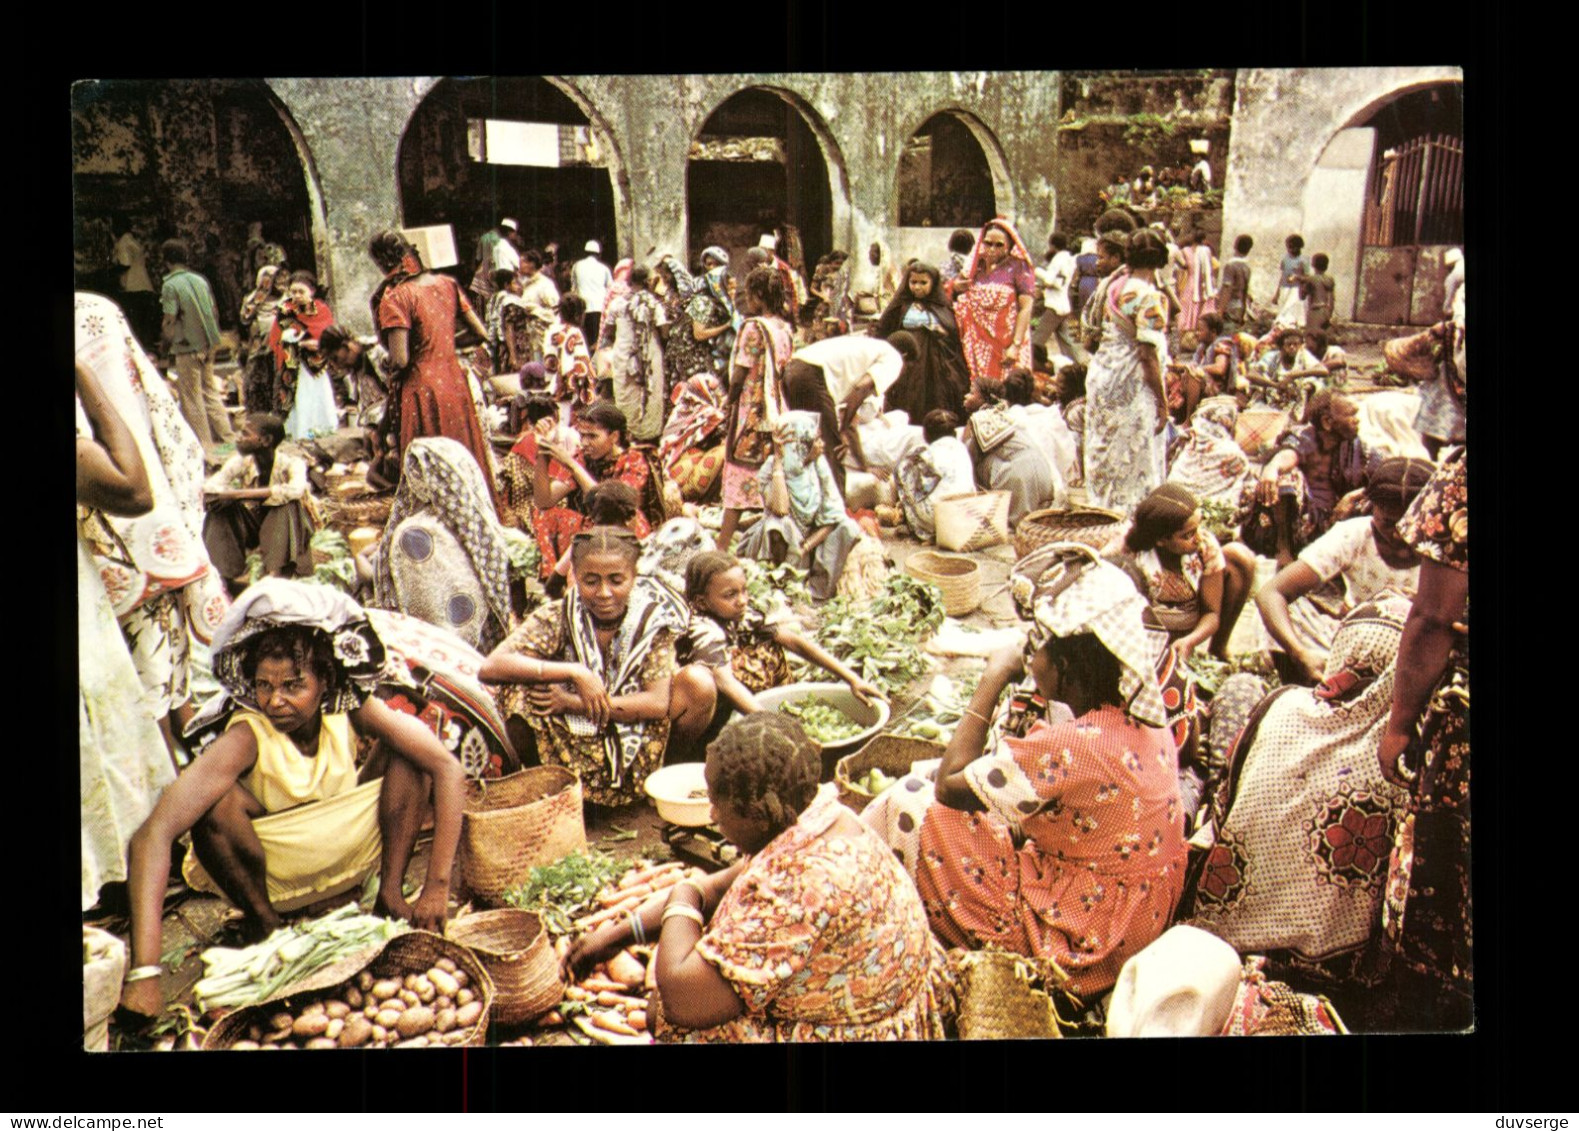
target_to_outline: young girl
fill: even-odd
[[[1286,238],[1285,245],[1287,253],[1280,262],[1279,288],[1275,298],[1277,312],[1275,324],[1279,326],[1304,327],[1307,319],[1306,303],[1302,293],[1302,283],[1311,270],[1310,261],[1302,255],[1304,242],[1302,237],[1296,234]]]
[[[755,697],[759,693],[792,681],[786,651],[791,651],[840,678],[866,704],[882,697],[879,689],[864,680],[814,642],[784,627],[766,625],[763,612],[749,604],[745,571],[735,556],[719,551],[706,551],[693,556],[687,566],[685,595],[693,613],[690,628],[677,649],[680,664],[698,664],[710,670],[717,688],[718,700],[713,719],[695,750],[697,757],[736,712],[747,714],[763,710]]]

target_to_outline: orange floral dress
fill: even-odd
[[[1103,706],[1066,725],[1035,724],[1024,739],[1003,735],[1000,751],[973,761],[964,773],[987,812],[962,812],[933,801],[922,822],[916,880],[934,930],[946,944],[977,948],[992,943],[1019,953],[1053,958],[1071,977],[1070,992],[1092,999],[1113,985],[1124,962],[1164,933],[1182,891],[1186,854],[1176,752],[1166,730],[1137,726],[1117,707]]]
[[[828,833],[841,814],[846,814],[831,785],[825,785],[798,821],[759,852],[726,893],[696,949],[720,971],[746,1005],[744,1015],[707,1030],[680,1030],[659,1019],[656,1034],[660,1040],[711,1043],[906,1040],[943,1040],[944,1003],[948,1001],[946,955],[930,932],[925,912],[907,875],[883,840],[867,829],[854,836]]]

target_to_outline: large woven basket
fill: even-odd
[[[978,562],[964,557],[953,557],[930,551],[919,551],[906,559],[904,569],[912,576],[937,586],[943,597],[944,609],[947,615],[957,617],[967,615],[980,606],[980,567]]]
[[[511,1025],[533,1020],[552,1009],[562,1000],[563,990],[557,958],[538,915],[512,908],[469,914],[448,924],[447,937],[469,948],[489,972],[495,987],[492,1016],[497,1023]]]
[[[582,809],[583,797],[579,779],[565,767],[539,765],[500,779],[468,783],[459,854],[463,886],[479,901],[495,907],[501,905],[504,892],[525,882],[532,867],[551,863],[587,846]]]
[[[1121,513],[1096,507],[1038,509],[1022,519],[1015,531],[1014,544],[1017,559],[1022,558],[1044,545],[1057,541],[1076,541],[1102,550],[1125,518]]]
[[[840,801],[859,814],[873,799],[872,795],[854,788],[852,783],[875,767],[894,778],[909,773],[912,763],[941,757],[947,749],[943,744],[927,740],[887,734],[877,736],[859,750],[839,760],[835,767],[834,778]]]
[[[227,1049],[246,1036],[253,1023],[267,1028],[268,1017],[283,1009],[292,1012],[312,1001],[335,997],[364,968],[376,978],[399,977],[428,970],[439,958],[448,958],[464,971],[483,1009],[460,1045],[481,1045],[485,1041],[496,991],[488,969],[468,947],[429,931],[412,931],[393,938],[377,954],[356,956],[322,969],[259,1004],[236,1010],[223,1017],[210,1028],[201,1047],[206,1051]]]
[[[993,948],[962,953],[951,952],[951,960],[955,962],[958,987],[958,1036],[963,1040],[1028,1039],[1056,1038],[1061,1036],[1057,1015],[1051,997],[1033,986],[1042,977],[1036,962],[1023,956]]]
[[[938,500],[934,509],[935,539],[940,549],[956,551],[977,551],[1007,542],[1010,536],[1008,514],[1011,497],[1008,491],[985,491],[948,496]]]

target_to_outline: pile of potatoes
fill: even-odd
[[[296,1008],[281,1008],[264,1022],[251,1024],[244,1039],[233,1042],[231,1049],[421,1048],[460,1045],[473,1035],[484,1004],[466,972],[448,958],[441,958],[425,973],[380,978],[365,970],[348,983]]]

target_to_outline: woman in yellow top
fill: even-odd
[[[174,840],[190,830],[193,844],[183,871],[192,887],[222,894],[244,912],[244,934],[258,939],[282,925],[281,913],[357,887],[382,860],[376,913],[409,920],[419,928],[442,930],[461,821],[464,778],[462,767],[424,723],[387,705],[372,694],[381,683],[411,684],[404,663],[386,663],[386,650],[359,605],[329,587],[270,578],[250,587],[232,607],[213,638],[213,671],[225,690],[194,718],[187,735],[217,734],[168,789],[130,842],[131,966],[121,1000],[127,1010],[150,1017],[161,1012],[161,912]],[[422,892],[413,906],[403,897],[402,881],[417,835],[428,814],[430,790],[435,811],[434,843]],[[354,731],[379,740],[378,751],[358,772]]]

